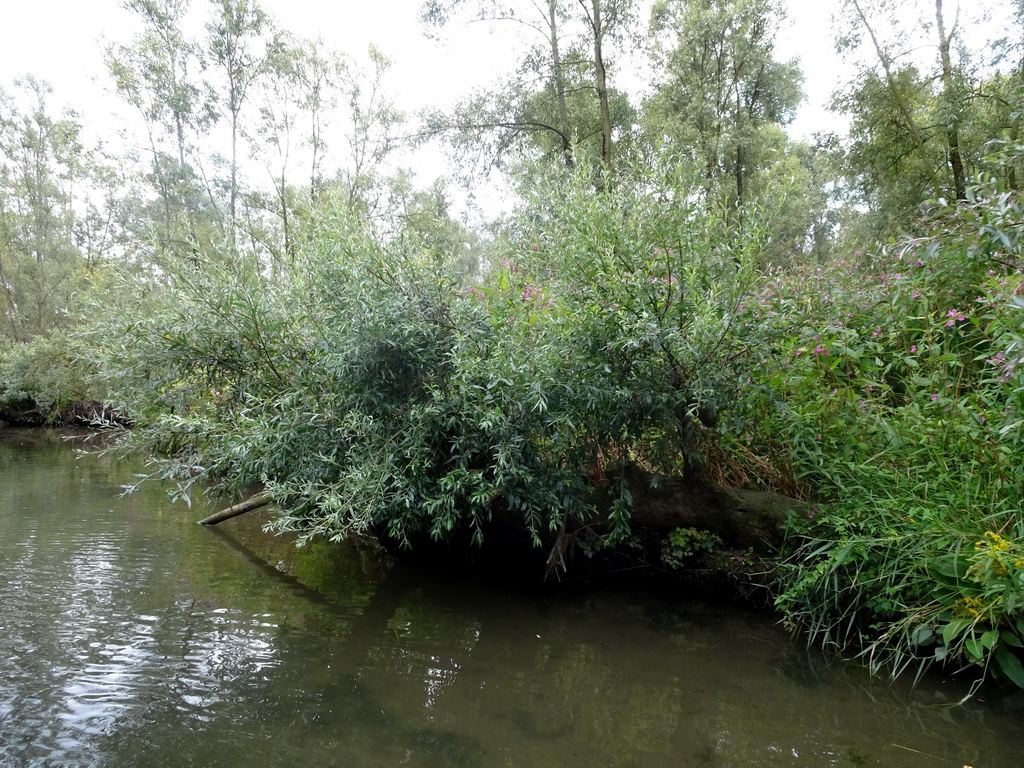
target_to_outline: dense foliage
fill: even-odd
[[[819,136],[811,147],[784,132],[800,101],[801,72],[774,49],[783,6],[774,0],[657,2],[646,30],[634,2],[427,3],[424,17],[438,33],[462,19],[520,28],[531,36],[510,80],[425,116],[412,132],[380,87],[389,61],[373,48],[367,64],[290,35],[252,2],[212,1],[202,35],[189,37],[186,0],[130,0],[139,35],[105,52],[115,90],[138,115],[146,138],[142,155],[117,158],[85,145],[79,116],[49,111],[46,85],[27,78],[0,101],[0,413],[33,413],[52,422],[82,397],[103,397],[134,424],[119,444],[150,456],[152,475],[169,481],[186,502],[199,486],[228,496],[263,486],[278,504],[270,526],[311,539],[371,532],[405,545],[460,536],[481,544],[492,522],[517,528],[536,544],[566,528],[593,527],[606,545],[626,541],[634,521],[634,491],[618,468],[641,467],[645,477],[770,491],[806,502],[769,569],[772,593],[787,623],[822,644],[896,672],[937,662],[977,666],[1024,687],[1024,530],[1020,512],[1024,482],[1024,275],[1019,130],[1024,69],[1017,27],[992,46],[993,61],[973,57],[938,1],[909,32],[892,0],[844,1],[838,42],[854,73],[833,104],[852,118],[849,137]],[[389,166],[400,132],[414,134],[407,148],[441,137],[452,157],[452,175],[490,184],[499,168],[514,192],[510,215],[475,229],[453,215],[444,182],[420,189],[411,170]],[[650,44],[653,91],[637,105],[615,80],[642,35]],[[730,544],[714,531],[682,526],[667,536],[668,563]],[[904,54],[908,40],[934,60]]]
[[[814,504],[806,519],[791,520],[790,541],[776,565],[777,605],[790,622],[839,650],[864,649],[874,664],[898,671],[912,664],[953,660],[993,667],[1019,685],[1024,554],[1020,552],[1022,351],[1021,202],[993,181],[981,181],[962,204],[933,210],[926,235],[856,254],[833,265],[757,269],[766,238],[756,226],[737,230],[694,203],[672,168],[661,168],[595,192],[592,172],[556,173],[539,181],[485,281],[465,284],[408,232],[389,238],[342,212],[307,233],[294,267],[269,280],[233,251],[220,252],[217,271],[183,268],[151,284],[151,293],[94,328],[99,367],[113,373],[118,406],[139,418],[129,441],[155,455],[154,473],[189,484],[211,478],[228,491],[262,483],[281,505],[273,527],[332,537],[371,531],[403,541],[469,531],[478,543],[491,520],[517,521],[537,540],[567,523],[593,520],[592,487],[611,463],[627,459],[667,474],[702,472],[727,482],[799,494]],[[623,483],[612,510],[612,541],[630,530],[632,495]]]
[[[751,387],[744,401],[745,427],[734,438],[772,463],[792,466],[795,479],[818,504],[805,520],[793,521],[791,548],[779,565],[777,605],[790,622],[807,628],[818,641],[841,650],[862,648],[873,664],[899,671],[910,665],[953,659],[996,669],[1021,686],[1024,674],[1014,650],[1024,642],[1024,560],[1021,504],[1024,497],[1024,464],[1021,451],[1024,380],[1019,366],[1024,325],[1024,254],[1021,247],[1022,204],[1017,194],[983,179],[960,205],[936,208],[925,225],[930,234],[851,255],[835,264],[775,271],[744,306],[745,323],[768,342],[769,356],[747,359]]]
[[[559,527],[569,515],[584,520],[594,514],[589,497],[595,473],[614,460],[630,458],[673,472],[680,463],[698,463],[698,432],[713,422],[729,377],[720,350],[760,245],[756,232],[734,233],[732,247],[722,247],[722,222],[693,205],[679,204],[688,191],[644,176],[605,192],[594,192],[591,172],[540,182],[528,211],[515,228],[488,280],[475,286],[457,282],[411,232],[388,238],[342,212],[311,230],[294,266],[271,280],[261,277],[245,257],[222,251],[216,271],[187,265],[153,283],[141,302],[97,311],[110,320],[93,325],[93,346],[104,353],[97,366],[112,373],[115,403],[140,422],[130,438],[164,459],[157,472],[188,484],[194,478],[215,478],[230,490],[264,483],[285,510],[275,526],[337,537],[353,531],[384,531],[401,541],[421,532],[440,537],[468,525],[480,539],[482,523],[509,513],[535,535]],[[623,485],[613,517],[618,535],[629,531],[630,495]]]

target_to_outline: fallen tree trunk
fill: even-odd
[[[676,528],[693,528],[709,531],[719,536],[728,546],[739,549],[749,548],[761,553],[770,551],[782,541],[785,522],[790,515],[807,513],[808,506],[805,502],[776,494],[725,487],[707,483],[689,483],[677,478],[661,476],[653,486],[650,475],[633,466],[615,469],[615,473],[623,473],[634,500],[632,522],[635,527],[669,530]],[[612,483],[597,500],[598,508],[610,508],[610,497],[614,487]]]
[[[229,519],[270,504],[273,500],[270,492],[261,492],[237,504],[230,506],[199,521],[199,525],[212,526]]]
[[[498,507],[491,519],[482,524],[484,544],[478,546],[467,526],[438,541],[426,531],[417,531],[401,541],[389,537],[383,527],[375,532],[382,546],[398,558],[423,565],[523,585],[617,573],[632,574],[659,572],[675,577],[700,570],[702,589],[712,582],[708,573],[718,566],[707,556],[690,558],[684,566],[671,566],[662,561],[662,550],[669,534],[677,528],[711,532],[720,539],[720,551],[739,554],[743,558],[771,557],[783,540],[787,518],[811,513],[808,503],[777,494],[718,486],[709,482],[689,482],[679,477],[657,476],[633,465],[611,467],[603,483],[594,489],[591,499],[597,514],[582,520],[569,519],[558,531],[541,531],[539,548],[519,515]],[[633,497],[630,542],[608,548],[599,543],[600,537],[611,529],[610,510],[623,482]],[[720,582],[731,585],[737,580],[733,574],[722,570]],[[723,558],[731,564],[737,558]]]

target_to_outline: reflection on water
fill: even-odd
[[[97,456],[78,457],[52,434],[0,431],[0,764],[16,766],[293,766],[632,766],[684,768],[738,766],[875,766],[1000,768],[1020,765],[1015,698],[987,697],[959,709],[943,706],[959,698],[961,684],[931,679],[917,689],[869,679],[855,665],[831,665],[799,648],[764,616],[632,592],[525,597],[469,583],[447,581],[389,562],[371,548],[312,545],[301,550],[261,532],[259,512],[205,530],[193,523],[207,512],[170,504],[157,486],[120,499],[119,487],[131,479],[132,467]]]

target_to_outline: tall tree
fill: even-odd
[[[310,151],[309,174],[309,192],[311,200],[314,204],[318,201],[325,185],[324,161],[330,145],[326,138],[332,116],[338,105],[340,81],[349,69],[346,60],[339,52],[326,48],[321,41],[311,41],[304,44],[304,51],[299,59],[295,74],[298,84],[304,110],[306,129],[304,141]]]
[[[0,306],[4,335],[14,341],[26,341],[65,325],[69,318],[69,308],[85,263],[76,245],[76,205],[88,184],[89,162],[80,139],[80,126],[75,115],[68,113],[56,118],[50,112],[46,101],[52,89],[46,84],[30,77],[16,82],[17,98],[0,90]]]
[[[466,0],[428,0],[422,18],[435,29],[441,29],[454,18],[505,25],[511,29],[524,30],[523,53],[515,74],[500,86],[480,92],[458,105],[450,115],[436,112],[427,119],[431,134],[446,134],[454,147],[464,149],[485,147],[492,153],[488,161],[499,166],[508,155],[517,157],[538,149],[570,166],[576,153],[589,152],[607,169],[612,168],[616,135],[630,128],[634,117],[625,96],[612,87],[612,48],[632,34],[635,17],[633,0],[521,0],[509,6],[496,0],[474,4]]]
[[[211,66],[220,80],[219,86],[223,89],[219,103],[221,113],[228,123],[230,134],[230,177],[228,186],[229,218],[233,231],[237,216],[238,199],[240,194],[238,158],[242,127],[242,113],[247,103],[253,83],[267,70],[272,52],[278,43],[274,26],[266,12],[252,0],[209,0],[214,10],[214,18],[207,26],[207,53],[211,60]]]
[[[866,67],[862,76],[864,84],[870,87],[869,80],[875,78],[882,87],[878,92],[886,97],[891,104],[894,114],[916,153],[923,155],[928,153],[930,138],[923,127],[915,102],[920,100],[911,97],[912,84],[917,83],[916,68],[905,64],[901,69],[899,60],[909,42],[906,38],[886,42],[881,39],[878,28],[880,24],[889,29],[897,28],[898,6],[890,0],[877,0],[872,8],[866,0],[847,0],[846,7],[851,16],[855,30],[852,37],[840,40],[839,49],[852,47],[866,34],[880,71],[878,75],[872,67]],[[942,196],[943,186],[938,171],[931,162],[925,162],[922,168],[931,184],[935,197]]]
[[[1024,111],[1021,107],[1024,103],[1024,0],[1016,0],[1005,36],[993,41],[990,47],[991,58],[987,63],[992,70],[982,82],[980,94],[982,98],[978,99],[978,126],[982,126],[984,141],[999,141],[1011,147],[1018,145],[1021,140]],[[1021,173],[1024,168],[1020,156],[1014,152],[1002,153],[997,164],[984,166],[986,171],[1002,176],[1010,189],[1019,190]],[[976,144],[976,140],[968,139],[968,143]]]
[[[958,201],[966,198],[966,185],[964,163],[960,146],[960,127],[963,120],[963,92],[961,72],[955,71],[951,51],[952,44],[956,31],[956,22],[949,28],[948,32],[944,13],[943,0],[935,0],[935,14],[939,56],[941,89],[939,111],[939,115],[945,131],[949,169],[952,175],[954,196]]]
[[[929,198],[964,199],[968,178],[979,169],[987,141],[996,137],[986,128],[979,131],[988,100],[981,68],[968,49],[961,31],[971,23],[958,3],[951,12],[946,0],[918,0],[910,5],[893,0],[845,0],[838,21],[837,47],[857,72],[851,84],[834,98],[834,107],[852,116],[848,170],[875,218],[881,228],[908,227],[918,215],[918,207]]]
[[[279,218],[284,255],[291,259],[295,256],[291,217],[295,202],[295,185],[290,182],[289,174],[295,162],[295,156],[301,149],[299,122],[303,119],[304,95],[301,90],[305,51],[302,45],[283,37],[268,57],[265,76],[261,80],[256,102],[259,114],[254,133],[252,150],[253,158],[265,164],[273,187],[273,210]]]
[[[690,157],[702,178],[707,198],[725,200],[734,209],[740,209],[751,198],[752,179],[765,168],[771,153],[760,152],[773,128],[790,122],[802,97],[802,76],[795,62],[778,61],[775,52],[775,38],[785,14],[780,0],[659,0],[653,8],[651,22],[655,58],[660,74],[646,108],[646,125],[654,140]]]
[[[377,209],[383,190],[380,168],[399,142],[395,129],[405,120],[384,91],[383,80],[392,63],[372,45],[367,53],[368,64],[325,48],[321,42],[295,41],[282,35],[269,55],[266,68],[259,81],[254,102],[260,114],[253,131],[245,131],[253,158],[267,166],[274,189],[273,211],[280,221],[283,249],[289,257],[294,256],[294,212],[300,208],[315,208],[322,194],[329,188],[341,196],[346,209],[370,215]],[[345,161],[337,168],[333,182],[325,179],[324,166],[328,131],[338,149],[344,151]],[[290,175],[298,166],[308,169],[309,184],[306,189]],[[247,191],[246,200],[259,202],[260,194]]]
[[[362,208],[364,213],[372,214],[379,204],[373,193],[379,180],[378,173],[385,160],[398,144],[394,129],[404,121],[404,116],[395,106],[383,89],[383,79],[392,62],[372,45],[368,50],[369,67],[352,64],[339,83],[344,109],[345,125],[338,130],[347,146],[348,163],[339,170],[338,179],[346,196],[346,205],[350,212]]]
[[[202,183],[203,174],[197,138],[207,130],[215,117],[207,93],[197,76],[201,67],[196,44],[187,38],[182,28],[190,0],[128,0],[124,6],[142,23],[142,30],[130,44],[112,45],[106,51],[107,68],[121,97],[138,111],[143,120],[150,157],[150,178],[158,197],[161,211],[155,222],[158,240],[163,252],[191,254],[208,238],[204,232],[219,225],[218,199],[209,186]]]

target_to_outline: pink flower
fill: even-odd
[[[944,327],[949,327],[954,326],[957,322],[961,322],[965,320],[965,314],[958,309],[954,308],[946,313],[946,318],[951,318],[944,323]]]

